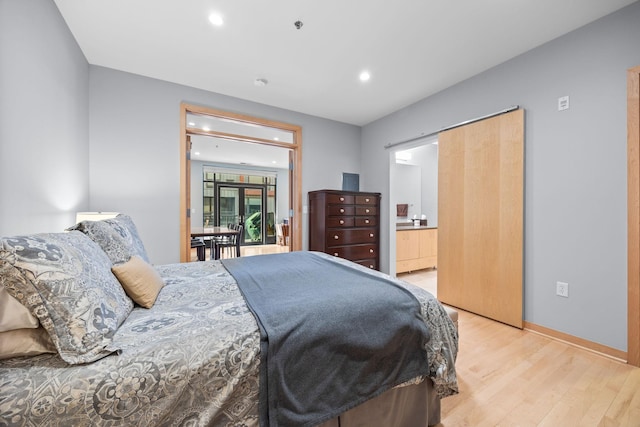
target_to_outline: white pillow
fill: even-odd
[[[7,292],[4,286],[1,282],[2,278],[0,276],[0,332],[2,332],[19,329],[36,328],[39,326],[39,321],[32,315],[30,311]]]
[[[21,356],[32,356],[47,353],[56,353],[56,348],[46,330],[42,327],[38,328],[18,329],[0,333],[0,360]]]

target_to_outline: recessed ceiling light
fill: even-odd
[[[204,131],[210,131],[210,128],[206,126],[203,126],[202,129]]]
[[[191,126],[195,126],[195,122],[189,122],[188,125]]]
[[[193,153],[196,155],[197,156],[201,155],[200,154],[200,152],[197,151]]]
[[[274,160],[274,161],[271,162],[274,164],[276,164],[278,162]]]
[[[371,77],[369,72],[367,71],[362,71],[359,76],[359,79],[364,82],[364,81],[368,81],[370,78]]]
[[[209,21],[215,26],[222,26],[224,23],[223,17],[218,13],[214,12],[209,15]]]
[[[273,138],[275,141],[279,141],[279,137],[275,137]]]

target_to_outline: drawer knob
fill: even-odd
[[[368,202],[371,200],[369,198],[365,198],[365,201]]]
[[[345,211],[345,210],[341,208],[340,211],[340,213],[344,213]]]
[[[371,211],[368,209],[367,208],[365,212],[368,213]]]
[[[337,240],[339,239],[339,236],[338,235],[334,235],[334,239]]]
[[[344,224],[344,220],[340,220],[339,222],[341,225]]]
[[[339,201],[340,200],[342,202],[345,200],[344,197],[340,197]]]
[[[371,269],[374,269],[374,266],[373,265],[369,265],[370,270]]]
[[[332,254],[336,257],[337,257],[340,255],[337,253]]]
[[[374,237],[374,234],[372,233],[371,232],[369,236],[372,238]],[[337,236],[336,237],[337,239]]]
[[[370,253],[374,253],[374,249],[370,249]]]
[[[367,218],[365,221],[366,224],[369,224],[370,222],[369,218],[368,220]]]

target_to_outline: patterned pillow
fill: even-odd
[[[108,224],[112,226],[131,246],[133,249],[133,255],[137,255],[148,263],[150,262],[144,246],[137,229],[131,217],[120,213],[117,217],[111,219],[103,220]]]
[[[113,335],[132,310],[133,304],[111,272],[111,262],[99,246],[78,230],[65,233],[56,233],[0,238],[0,275],[7,291],[22,304],[29,308],[49,334],[62,359],[71,364],[92,362],[105,356],[116,350],[111,345]]]
[[[140,238],[136,227],[131,218],[127,215],[120,214],[115,218],[98,221],[83,221],[68,229],[69,230],[79,230],[88,236],[102,248],[107,254],[114,265],[128,261],[132,255],[137,255],[148,263],[149,261],[145,248]]]
[[[69,230],[75,229],[83,233],[90,238],[93,242],[97,243],[106,254],[113,265],[126,262],[136,253],[134,247],[129,243],[125,239],[116,229],[103,220],[99,221],[83,221],[70,228]]]

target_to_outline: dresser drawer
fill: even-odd
[[[376,226],[377,224],[377,217],[355,217],[354,221],[354,225],[357,227],[363,227]]]
[[[362,205],[376,205],[377,203],[377,197],[367,196],[355,196],[355,204]]]
[[[352,195],[346,195],[328,194],[326,197],[327,203],[332,204],[354,204],[354,196]]]
[[[368,259],[366,260],[361,260],[353,261],[353,262],[371,269],[378,270],[378,266],[377,261],[376,259]]]
[[[378,240],[378,234],[375,228],[366,229],[365,227],[361,229],[334,229],[328,230],[326,237],[326,243],[328,247],[339,246],[347,244],[370,243],[376,243]]]
[[[346,259],[355,261],[358,260],[368,259],[377,257],[378,248],[376,244],[357,244],[359,245],[343,246],[335,247],[328,251],[329,254]]]
[[[328,208],[328,215],[333,216],[340,216],[344,215],[348,216],[352,216],[354,215],[356,210],[354,205],[349,205],[329,205]]]
[[[355,209],[355,214],[358,216],[366,216],[377,215],[377,207],[373,206],[356,206]]]
[[[327,217],[326,223],[327,227],[331,228],[344,227],[353,227],[354,225],[358,225],[357,221],[352,217],[339,217],[333,216],[335,217]],[[366,226],[370,224],[368,224],[362,223],[358,226]]]

